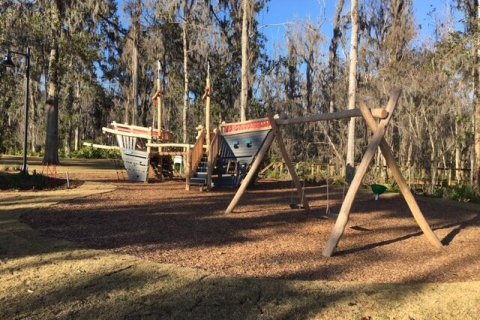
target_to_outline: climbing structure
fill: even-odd
[[[308,198],[302,196],[302,187],[294,166],[286,150],[279,127],[284,125],[288,125],[326,120],[341,119],[355,117],[363,117],[367,125],[373,133],[361,162],[358,167],[343,202],[336,222],[333,231],[323,252],[324,256],[328,257],[332,255],[344,231],[349,218],[351,207],[370,163],[379,147],[395,180],[417,223],[427,238],[434,247],[439,248],[443,245],[433,232],[424,217],[417,203],[403,177],[390,148],[384,137],[388,125],[391,119],[401,93],[400,88],[392,91],[386,108],[370,109],[362,102],[358,103],[359,108],[337,112],[321,114],[292,118],[268,117],[272,129],[265,137],[264,141],[234,197],[225,212],[230,214],[238,204],[248,185],[252,180],[260,166],[267,151],[275,138],[284,160],[295,184],[300,199],[303,199],[303,207],[309,211]],[[380,120],[377,125],[376,118]]]
[[[211,178],[212,183],[210,186],[238,187],[248,172],[253,161],[257,156],[267,137],[272,128],[268,119],[257,119],[251,121],[232,123],[227,123],[223,122],[218,130],[213,133],[211,152]],[[206,149],[190,181],[191,185],[207,186],[207,182],[209,178],[209,163]]]
[[[189,144],[181,143],[171,143],[173,133],[163,128],[162,113],[163,115],[163,100],[164,90],[160,80],[160,76],[162,72],[161,66],[158,62],[157,90],[152,98],[154,105],[158,108],[154,109],[154,119],[156,110],[157,116],[157,128],[137,126],[112,122],[110,126],[102,129],[103,133],[111,134],[115,136],[129,180],[137,182],[147,182],[150,175],[154,174],[158,178],[162,180],[173,175],[173,162],[172,157],[179,156],[183,157],[183,162],[189,163],[189,157],[194,146]],[[186,166],[187,186],[190,173],[188,170],[190,166]]]

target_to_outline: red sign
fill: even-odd
[[[237,123],[227,124],[222,125],[222,130],[224,134],[243,132],[254,131],[267,130],[272,128],[268,119],[262,119],[262,120]]]

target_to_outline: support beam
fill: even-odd
[[[285,119],[280,119],[276,120],[277,125],[281,125],[296,124],[312,122],[321,121],[332,120],[345,119],[355,117],[360,117],[363,115],[359,109],[351,109],[349,110],[343,110],[338,112],[328,113],[324,113],[306,116],[302,117],[298,117]],[[386,119],[389,115],[385,109],[381,108],[371,109],[372,115],[376,118],[382,119]]]
[[[269,148],[273,141],[275,135],[271,130],[267,135],[264,142],[257,155],[250,169],[249,170],[247,175],[242,182],[234,197],[225,212],[226,215],[232,212],[240,200],[254,176],[257,170],[260,166]]]
[[[97,148],[99,149],[116,150],[120,150],[120,147],[116,146],[112,146],[96,144],[87,142],[84,142],[83,145],[87,147]]]
[[[323,252],[324,257],[330,257],[333,253],[344,231],[349,218],[351,207],[370,163],[386,132],[386,127],[388,124],[396,107],[401,91],[402,90],[396,90],[391,94],[389,102],[386,108],[388,112],[388,117],[382,120],[381,120],[368,145],[366,151],[351,183],[343,202],[338,216],[332,233]]]
[[[189,144],[177,143],[147,143],[146,146],[162,148],[193,148],[194,145]]]
[[[301,199],[303,207],[306,211],[310,209],[308,201],[301,184],[299,178],[297,174],[294,166],[289,156],[284,143],[282,135],[276,123],[276,119],[272,118],[274,117],[270,115],[268,117],[272,128],[273,134],[274,134],[282,156],[288,169],[296,188],[299,199]]]
[[[151,139],[151,135],[145,134],[140,134],[117,130],[104,127],[102,129],[103,134],[104,133],[110,133],[116,135],[132,137],[147,139],[147,140]]]
[[[392,152],[388,144],[385,139],[382,139],[380,146],[381,151],[394,178],[397,183],[402,194],[406,201],[415,220],[429,241],[434,247],[441,248],[442,244],[430,227],[417,203],[396,162]],[[377,123],[370,113],[364,102],[359,103],[359,107],[363,114],[368,127],[373,131],[377,131]]]
[[[190,189],[190,184],[191,166],[191,156],[192,150],[189,146],[187,149],[186,147],[186,158],[184,161],[184,172],[186,179],[186,181],[185,190],[189,191]]]

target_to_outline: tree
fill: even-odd
[[[480,2],[477,0],[457,0],[457,7],[464,13],[466,34],[471,39],[471,55],[473,63],[471,65],[471,75],[473,78],[473,108],[474,112],[472,117],[474,137],[474,143],[471,167],[471,181],[474,187],[478,191],[480,191]]]
[[[336,9],[335,13],[335,17],[333,27],[333,34],[329,48],[329,57],[328,64],[329,68],[328,89],[327,95],[329,100],[329,112],[334,112],[335,99],[334,94],[334,86],[336,79],[336,71],[338,62],[338,58],[337,53],[338,43],[342,34],[341,29],[341,15],[344,5],[344,0],[339,0]]]
[[[194,3],[194,0],[183,0],[183,13],[184,13],[182,30],[183,48],[183,66],[184,82],[183,103],[182,118],[183,138],[183,142],[187,144],[188,134],[188,119],[189,95],[189,81],[188,56],[189,52],[188,39],[188,32],[190,16],[190,12]]]
[[[246,110],[248,101],[249,81],[250,64],[249,63],[249,27],[251,16],[250,18],[251,13],[250,0],[242,0],[242,7],[243,11],[241,40],[242,57],[241,74],[241,86],[240,99],[241,121],[246,121]]]
[[[349,60],[350,58],[349,75],[348,100],[348,109],[354,109],[356,101],[357,75],[357,63],[358,45],[359,21],[358,0],[351,0],[351,19],[352,25],[350,49]],[[354,165],[355,157],[355,119],[353,116],[349,122],[347,144],[346,168],[347,178],[349,181],[353,178],[355,163]]]
[[[55,165],[59,164],[58,151],[58,141],[59,137],[58,132],[58,118],[59,112],[58,108],[59,94],[59,45],[63,24],[64,6],[61,0],[55,0],[50,8],[50,15],[49,19],[50,23],[50,42],[51,40],[48,68],[48,88],[46,102],[48,107],[47,116],[47,131],[45,145],[45,152],[43,160],[43,163],[49,165]]]

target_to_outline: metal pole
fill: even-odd
[[[28,175],[27,160],[27,150],[28,136],[29,104],[29,93],[30,71],[30,49],[31,48],[27,47],[27,51],[25,56],[26,60],[26,73],[25,78],[26,76],[25,87],[25,122],[24,133],[23,156],[23,165],[22,170],[23,174]]]

